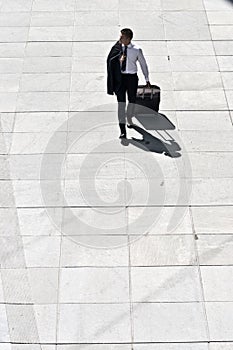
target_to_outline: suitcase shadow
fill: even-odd
[[[138,139],[133,137],[130,139],[122,139],[121,144],[127,146],[130,144],[145,151],[150,152],[154,152],[159,154],[163,154],[172,158],[176,158],[181,157],[181,152],[180,154],[181,149],[180,145],[168,134],[166,130],[174,130],[175,126],[166,116],[162,114],[156,113],[156,119],[155,114],[151,115],[142,116],[137,115],[136,117],[138,121],[142,124],[145,129],[137,125],[132,125],[131,128],[138,132],[138,133],[142,135],[142,139]],[[163,141],[151,134],[144,129],[151,130],[156,130],[160,134],[157,130],[164,130],[171,139]]]

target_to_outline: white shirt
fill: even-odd
[[[137,73],[137,63],[135,62],[139,61],[142,71],[146,81],[149,81],[149,76],[148,67],[144,56],[141,47],[131,42],[127,46],[127,52],[126,69],[125,71],[121,71],[123,75],[124,74],[133,74]],[[124,44],[122,44],[122,48],[124,52]]]

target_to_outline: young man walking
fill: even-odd
[[[131,127],[132,123],[132,119],[134,112],[138,82],[139,79],[137,73],[137,61],[139,61],[147,86],[150,86],[148,67],[141,48],[137,45],[131,42],[133,35],[132,29],[124,28],[121,32],[120,38],[112,48],[107,59],[107,93],[111,95],[116,94],[118,103],[118,117],[120,129],[120,138],[126,138],[126,115],[127,119],[128,127]],[[125,117],[126,101],[126,93],[127,91],[128,101],[127,111]]]

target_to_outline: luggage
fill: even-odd
[[[148,114],[159,111],[160,95],[160,89],[159,87],[155,85],[151,85],[151,87],[148,87],[144,85],[139,85],[137,90],[136,99],[135,114]]]

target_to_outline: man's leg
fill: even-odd
[[[127,108],[127,121],[129,125],[132,124],[132,118],[134,115],[136,99],[136,95],[138,86],[138,82],[139,78],[138,78],[137,74],[131,74],[133,75],[128,75],[127,86],[127,90],[128,100],[129,102]]]
[[[126,130],[125,126],[126,122],[125,117],[126,99],[126,89],[125,80],[123,76],[122,79],[122,85],[120,89],[117,94],[118,108],[118,119],[121,132],[121,136],[126,137]]]

